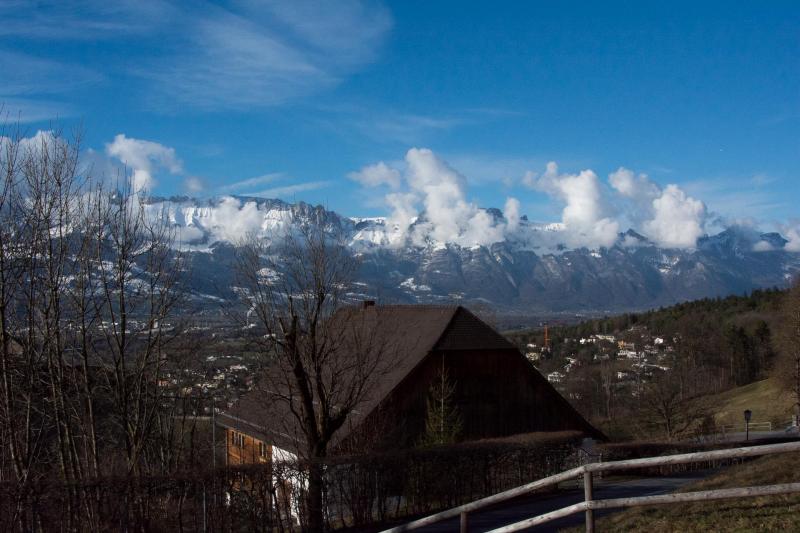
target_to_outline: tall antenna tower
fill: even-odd
[[[547,323],[545,323],[544,326],[544,341],[543,350],[549,352],[550,350],[550,345],[549,332]]]

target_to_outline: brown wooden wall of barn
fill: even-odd
[[[456,399],[463,425],[462,440],[500,437],[529,432],[572,430],[591,432],[591,428],[572,408],[516,350],[496,350],[492,351],[444,351],[432,353],[413,371],[406,377],[387,400],[379,414],[374,414],[373,420],[361,427],[378,428],[392,446],[410,447],[415,445],[424,431],[427,401],[432,381],[440,375],[443,359],[450,381],[455,385]]]

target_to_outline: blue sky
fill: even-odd
[[[626,211],[608,178],[621,167],[644,174],[661,189],[675,183],[686,197],[705,202],[704,223],[741,221],[772,229],[799,217],[800,185],[800,7],[792,2],[751,3],[742,7],[730,2],[502,2],[480,3],[438,1],[356,2],[254,1],[224,2],[102,1],[42,2],[7,0],[0,2],[0,97],[6,113],[21,120],[31,134],[57,123],[69,127],[82,122],[86,146],[98,158],[107,158],[144,172],[155,194],[259,194],[322,204],[349,215],[386,215],[390,184],[383,179],[366,188],[358,170],[381,161],[403,177],[411,148],[427,148],[461,175],[460,187],[468,203],[502,208],[512,196],[523,213],[536,220],[563,220],[572,197],[543,177],[551,160],[565,177],[589,168],[594,172],[605,211]]]

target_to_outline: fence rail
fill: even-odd
[[[724,435],[728,433],[740,432],[744,433],[749,429],[750,432],[767,431],[773,431],[773,424],[768,421],[765,422],[752,422],[748,424],[743,423],[739,424],[724,425],[719,427],[720,432]]]
[[[460,517],[461,533],[467,533],[469,513],[582,476],[584,481],[584,502],[573,505],[493,530],[489,533],[508,533],[521,530],[581,512],[585,513],[586,532],[594,532],[594,510],[697,501],[706,501],[800,492],[800,483],[782,484],[642,497],[596,500],[593,496],[593,475],[597,473],[729,459],[750,457],[791,452],[800,452],[800,442],[785,443],[746,447],[627,460],[587,464],[503,492],[386,530],[381,533],[399,533],[416,529],[451,518]]]

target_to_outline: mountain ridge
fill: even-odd
[[[238,239],[248,234],[271,240],[302,224],[322,222],[327,228],[343,233],[350,249],[362,260],[352,299],[373,298],[406,303],[461,303],[487,305],[502,312],[535,313],[562,312],[613,312],[656,307],[692,299],[738,294],[758,288],[787,285],[800,270],[800,254],[786,249],[787,240],[777,233],[767,233],[735,225],[715,235],[702,236],[691,249],[661,248],[632,228],[620,235],[613,247],[569,248],[558,241],[561,225],[530,222],[521,216],[515,232],[488,244],[443,242],[420,232],[414,233],[413,228],[424,228],[426,221],[424,212],[411,222],[409,231],[402,232],[398,225],[386,217],[348,217],[304,202],[290,203],[279,200],[230,196],[199,201],[184,197],[150,199],[147,206],[152,216],[167,216],[177,233],[178,243],[191,262],[195,274],[188,288],[197,301],[233,298],[231,267]],[[508,223],[498,209],[485,209],[496,227]]]

